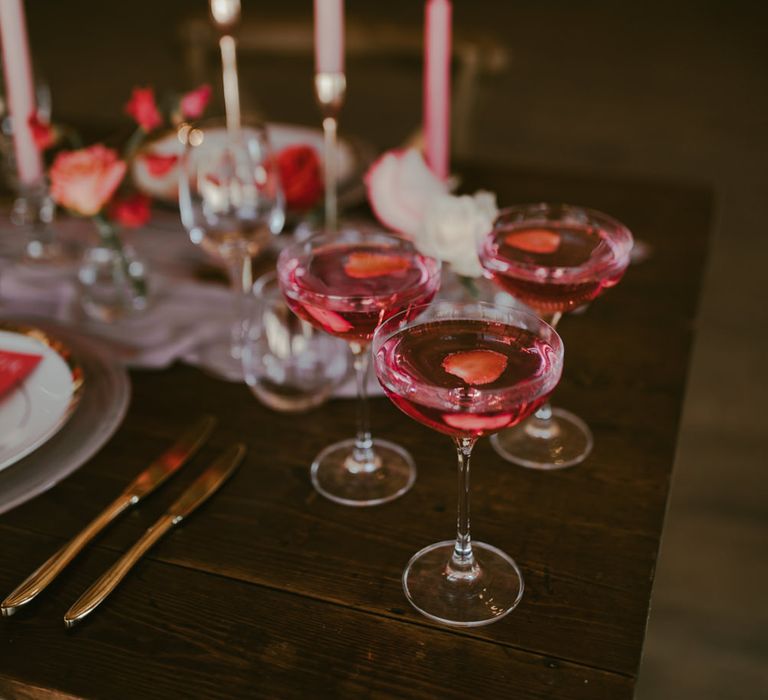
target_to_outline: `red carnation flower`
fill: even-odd
[[[180,104],[181,112],[184,118],[193,119],[199,118],[203,113],[210,99],[212,89],[209,84],[204,84],[185,94],[181,97]]]
[[[109,218],[127,228],[137,228],[146,224],[149,220],[151,215],[150,208],[150,198],[144,194],[138,193],[128,197],[114,200],[109,208]]]
[[[134,87],[130,100],[125,106],[125,112],[135,119],[135,120],[144,131],[149,132],[161,125],[163,121],[155,102],[154,90],[150,87],[144,88]]]
[[[44,151],[55,143],[56,139],[56,133],[51,124],[40,120],[36,112],[32,112],[29,117],[28,122],[36,147],[41,151]]]

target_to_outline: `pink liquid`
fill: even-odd
[[[297,315],[332,335],[351,341],[368,343],[378,325],[393,315],[413,306],[430,302],[436,293],[439,283],[434,261],[409,250],[404,251],[381,244],[333,244],[317,249],[307,262],[292,258],[279,267],[280,284],[289,305]]]
[[[605,231],[593,226],[555,223],[540,225],[503,226],[493,231],[485,241],[480,255],[483,265],[502,288],[541,313],[551,313],[568,311],[597,297],[603,289],[613,286],[620,280],[628,264],[628,252],[621,251]]]
[[[388,396],[407,415],[435,430],[453,436],[480,436],[496,432],[519,422],[533,412],[544,402],[556,383],[557,377],[548,382],[537,382],[527,390],[523,383],[551,373],[556,353],[548,344],[530,332],[504,323],[481,320],[454,320],[448,319],[429,322],[402,330],[385,341],[375,357],[377,374]],[[462,373],[456,368],[465,358],[483,356],[481,363],[464,363],[467,372]]]

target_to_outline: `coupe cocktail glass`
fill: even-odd
[[[624,225],[607,215],[593,210],[562,204],[538,203],[511,207],[501,212],[488,236],[482,241],[479,253],[483,267],[499,286],[536,311],[538,315],[555,327],[563,314],[589,302],[604,290],[617,284],[627,268],[633,243],[632,235]],[[528,420],[491,438],[492,445],[501,456],[522,466],[540,469],[557,469],[572,466],[584,460],[591,450],[594,441],[588,426],[574,414],[546,403]]]
[[[414,482],[416,471],[411,456],[398,445],[371,437],[366,396],[366,380],[370,354],[369,347],[376,327],[392,315],[431,301],[439,287],[440,265],[438,261],[420,254],[410,242],[390,234],[347,228],[337,234],[316,236],[283,249],[278,260],[278,279],[289,306],[299,317],[335,336],[347,341],[354,357],[358,395],[358,428],[356,437],[329,446],[318,455],[311,467],[311,478],[316,489],[329,499],[346,505],[367,506],[387,502],[405,493]]]
[[[416,609],[431,619],[457,626],[481,626],[498,620],[516,607],[522,596],[524,584],[518,565],[506,553],[488,544],[471,541],[469,519],[469,468],[471,451],[478,438],[518,423],[542,404],[558,382],[562,367],[563,348],[559,336],[549,325],[529,312],[483,304],[440,303],[396,315],[379,327],[372,342],[376,374],[389,398],[406,414],[425,425],[454,439],[458,455],[458,518],[456,539],[431,544],[412,557],[402,576],[405,595]]]

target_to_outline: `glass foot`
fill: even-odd
[[[472,542],[476,566],[464,576],[453,575],[448,568],[456,542],[452,540],[437,543],[424,548],[412,557],[403,573],[402,581],[405,594],[411,604],[426,617],[441,623],[455,626],[472,627],[490,624],[504,617],[516,607],[522,598],[524,587],[522,575],[515,561],[501,550],[483,543]]]
[[[593,445],[592,433],[584,421],[575,415],[563,409],[554,408],[550,419],[545,422],[534,415],[516,426],[501,431],[491,437],[491,443],[496,452],[505,459],[518,465],[533,469],[550,470],[565,468],[581,463],[590,453]]]
[[[331,445],[323,450],[316,458],[311,467],[311,480],[316,490],[325,497],[340,504],[352,506],[372,506],[388,502],[406,493],[414,483],[416,476],[416,469],[412,458],[404,449],[393,443],[377,439],[373,440],[373,449],[374,459],[368,463],[355,460],[355,439],[349,439]]]
[[[244,371],[241,357],[233,355],[232,344],[229,338],[219,340],[215,340],[199,349],[199,358],[203,369],[214,377],[233,382],[244,382]]]

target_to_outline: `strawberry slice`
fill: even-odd
[[[504,240],[506,244],[526,252],[542,254],[550,254],[556,251],[560,244],[560,236],[557,232],[547,229],[530,229],[514,232],[506,236]]]
[[[345,333],[353,328],[352,324],[335,312],[312,305],[308,304],[303,304],[304,310],[318,322],[325,329],[333,333]]]
[[[443,359],[442,366],[445,371],[461,379],[468,384],[479,385],[492,383],[502,374],[508,363],[507,356],[491,350],[473,350],[469,351],[451,353]]]
[[[482,416],[470,414],[444,414],[443,418],[446,424],[456,429],[474,433],[481,432],[490,432],[499,430],[509,425],[512,418],[512,414],[500,414],[492,416]]]
[[[361,279],[389,275],[409,270],[411,264],[408,258],[399,255],[378,253],[356,252],[349,255],[344,267],[346,274],[354,279]]]

